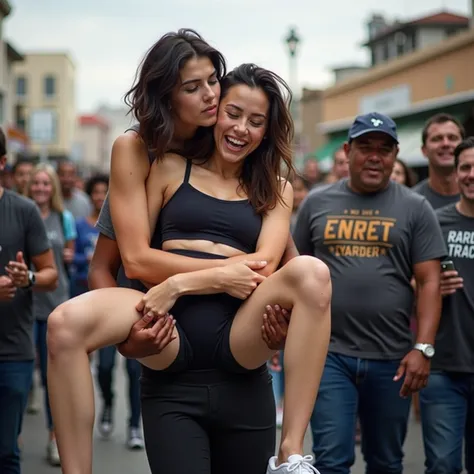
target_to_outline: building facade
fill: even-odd
[[[17,125],[25,130],[30,139],[30,154],[35,158],[54,160],[68,158],[71,152],[75,135],[76,117],[75,84],[75,66],[70,57],[67,53],[56,52],[54,53],[36,53],[26,54],[23,62],[14,65],[15,107],[15,118]]]
[[[383,15],[374,14],[367,24],[369,40],[363,45],[369,49],[372,66],[376,66],[425,48],[442,42],[449,37],[457,34],[469,28],[469,18],[448,12],[441,12],[404,22],[397,21],[391,22],[387,21]]]
[[[0,127],[2,127],[8,140],[9,160],[12,161],[16,153],[25,151],[28,144],[28,138],[22,129],[18,128],[15,120],[14,77],[13,69],[15,63],[23,61],[24,57],[7,41],[3,38],[3,22],[9,15],[11,11],[11,5],[5,0],[0,0]]]
[[[469,67],[474,56],[474,29],[458,28],[457,33],[446,35],[438,41],[433,41],[431,45],[424,44],[415,51],[407,52],[373,66],[366,71],[348,78],[323,91],[321,99],[321,119],[316,125],[317,133],[324,137],[325,143],[313,152],[320,162],[323,169],[330,166],[333,153],[343,144],[347,137],[347,132],[356,115],[376,111],[391,116],[398,125],[400,141],[400,156],[410,167],[421,168],[420,178],[426,170],[427,162],[421,151],[421,132],[427,118],[439,112],[451,113],[463,123],[469,134],[474,134],[474,68]],[[426,27],[424,21],[418,20],[420,27],[422,32]],[[464,25],[469,20],[465,18]]]
[[[323,121],[318,128],[327,136],[329,143],[336,147],[345,140],[348,128],[356,115],[376,111],[390,115],[398,123],[400,137],[400,157],[413,167],[424,166],[426,162],[421,152],[421,132],[427,117],[439,112],[447,112],[457,117],[465,126],[469,134],[474,134],[474,68],[465,67],[471,63],[474,56],[474,29],[460,34],[434,46],[379,66],[364,75],[328,89],[324,92],[323,109]]]
[[[74,145],[73,158],[79,165],[83,171],[89,174],[96,172],[108,173],[110,166],[109,124],[106,120],[98,115],[80,115],[78,120]]]
[[[7,0],[0,0],[0,127],[1,125],[4,129],[11,119],[11,108],[9,105],[9,97],[11,89],[11,80],[9,72],[10,68],[10,62],[8,56],[8,47],[6,42],[3,37],[3,22],[11,12],[11,7]]]

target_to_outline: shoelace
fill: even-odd
[[[312,472],[316,474],[321,474],[311,463],[314,458],[310,455],[306,455],[301,460],[294,462],[290,463],[288,467],[288,472],[293,472],[296,474],[303,474]]]
[[[106,407],[103,412],[102,418],[102,422],[109,423],[111,423],[112,417],[112,411],[110,407]]]

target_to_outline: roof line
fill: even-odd
[[[394,119],[425,112],[438,108],[454,105],[470,101],[474,101],[474,89],[471,90],[457,93],[441,97],[429,99],[415,103],[410,106],[388,114],[393,119]],[[342,119],[320,123],[316,126],[321,132],[328,133],[343,131],[349,128],[355,117],[348,117]]]
[[[350,91],[359,87],[376,81],[419,64],[426,62],[442,54],[451,52],[468,45],[474,43],[474,29],[469,29],[447,39],[442,42],[401,57],[375,67],[371,69],[366,73],[361,73],[354,77],[348,79],[325,90],[323,94],[325,98],[338,95],[342,93]]]

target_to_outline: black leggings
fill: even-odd
[[[147,456],[152,474],[265,474],[269,458],[275,454],[276,418],[271,378],[264,365],[261,369],[244,374],[231,374],[216,370],[189,371],[181,374],[160,373],[151,378],[144,376],[142,380],[142,414]]]

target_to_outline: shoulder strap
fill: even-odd
[[[191,159],[187,159],[186,165],[186,169],[185,174],[184,181],[186,184],[189,180],[190,175],[192,166],[192,161]]]
[[[61,224],[65,243],[67,242],[66,234],[66,230],[65,215],[64,211],[59,213],[60,215]],[[64,261],[63,262],[63,266],[65,270],[65,272],[68,278],[70,277],[70,273],[69,264]]]

